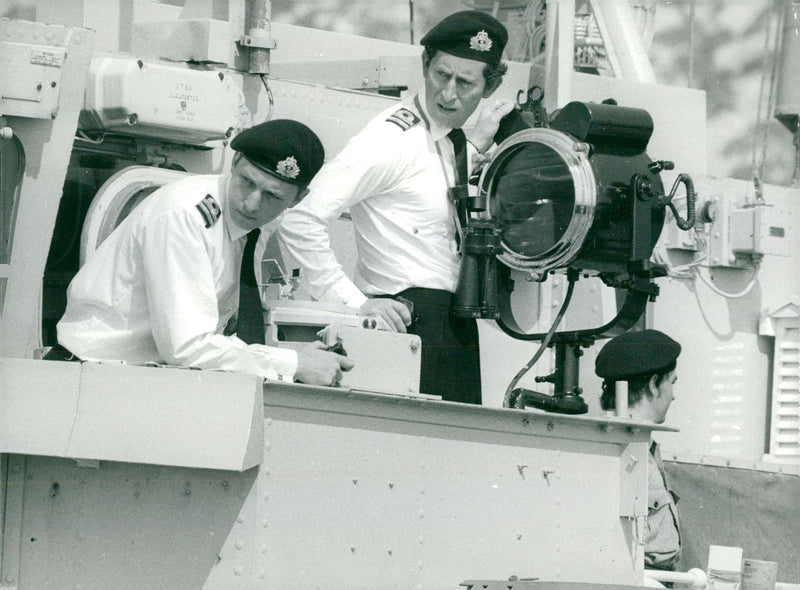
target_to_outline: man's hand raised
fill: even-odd
[[[501,119],[509,113],[515,108],[515,102],[508,100],[495,100],[493,101],[486,101],[478,114],[477,120],[475,126],[467,137],[470,142],[482,153],[489,149],[493,143],[493,139],[498,130]]]

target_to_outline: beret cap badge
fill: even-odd
[[[482,62],[496,66],[501,63],[504,49],[508,41],[508,32],[505,26],[495,18],[479,10],[467,10],[453,13],[443,19],[436,25],[420,40],[420,44],[431,50],[441,51],[454,56]]]
[[[491,50],[492,46],[492,41],[488,34],[485,30],[481,30],[474,36],[470,40],[470,48],[474,50],[479,51],[487,52]]]
[[[300,169],[294,156],[290,156],[280,161],[276,165],[276,172],[282,176],[293,179],[297,178],[300,172]]]
[[[307,126],[297,121],[286,119],[272,119],[241,131],[235,136],[229,146],[262,171],[284,181],[299,185],[307,185],[321,168],[324,162],[324,148],[318,136]]]

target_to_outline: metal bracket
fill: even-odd
[[[269,50],[276,49],[277,45],[276,40],[266,35],[256,33],[255,31],[251,31],[251,34],[244,35],[237,40],[238,44],[244,47],[259,49],[267,49]]]
[[[26,459],[24,455],[4,455],[1,464],[4,469],[2,475],[3,496],[5,501],[2,522],[2,542],[0,546],[2,558],[0,562],[0,590],[17,590],[20,567],[20,561],[23,513],[23,505]]]
[[[620,456],[620,502],[619,513],[620,517],[635,518],[647,515],[647,458],[650,443],[638,442],[627,444]]]

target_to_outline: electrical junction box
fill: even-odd
[[[759,260],[765,255],[790,256],[792,251],[792,217],[790,211],[784,211],[770,204],[755,204],[738,207],[733,206],[727,199],[716,199],[709,205],[709,214],[711,221],[709,236],[709,265],[720,267],[746,267]]]
[[[29,44],[4,41],[0,43],[0,115],[45,119],[54,118],[57,114],[61,82],[61,73],[67,50],[61,47]]]
[[[151,137],[155,139],[190,144],[201,144],[230,137],[235,129],[242,126],[246,109],[241,91],[231,78],[225,72],[194,70],[178,65],[150,63],[132,58],[99,57],[92,60],[85,96],[85,102],[79,123],[83,131],[103,131],[126,135]]]
[[[790,256],[789,244],[791,232],[789,224],[791,218],[772,205],[755,205],[750,207],[731,210],[730,217],[731,250],[735,253],[762,255],[767,254],[783,256]]]

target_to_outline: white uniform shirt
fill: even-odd
[[[448,186],[453,184],[453,147],[446,135],[450,130],[432,122],[428,131],[424,120],[431,121],[427,113],[421,113],[414,100],[394,106],[375,117],[364,129],[351,139],[338,155],[324,166],[311,183],[309,195],[298,205],[287,211],[278,233],[282,248],[297,264],[312,296],[317,299],[341,302],[351,307],[360,307],[366,299],[365,295],[393,294],[410,287],[422,287],[456,292],[460,260],[456,247],[454,207],[447,195]],[[332,251],[327,230],[328,224],[348,208],[352,217],[358,253],[354,282],[347,277]],[[421,120],[406,129],[388,119],[402,107],[411,111]],[[418,103],[424,109],[425,97],[421,93]],[[443,157],[437,152],[437,141]]]
[[[141,203],[99,247],[80,270],[69,286],[66,312],[57,327],[59,343],[83,360],[119,360],[137,364],[154,362],[180,366],[244,372],[271,379],[292,379],[297,366],[296,351],[255,344],[248,345],[236,337],[225,335],[227,326],[234,324],[238,309],[240,264],[247,232],[233,224],[226,214],[228,176],[207,175],[187,177],[164,186]],[[220,218],[209,226],[196,205],[210,194],[221,208]]]

